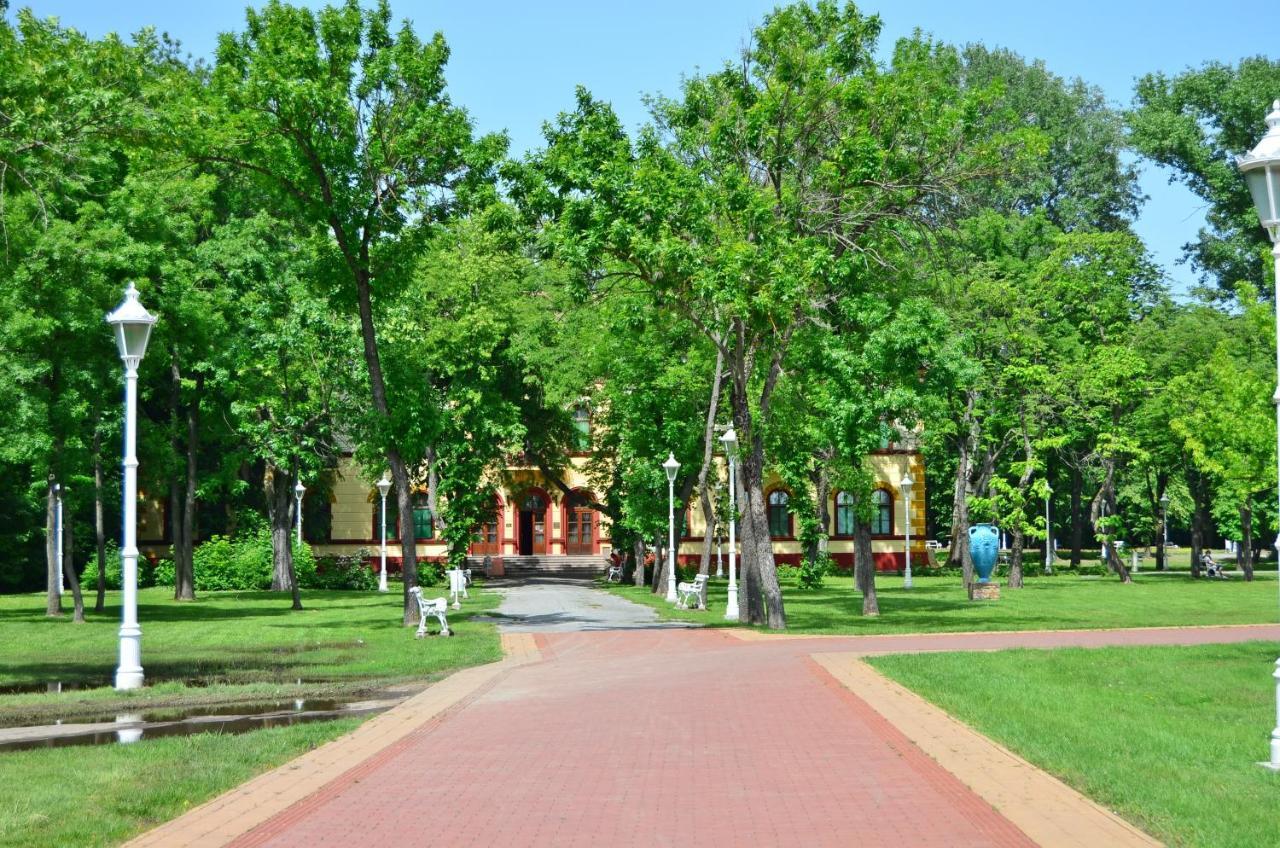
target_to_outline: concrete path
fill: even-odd
[[[592,587],[585,581],[551,580],[543,582],[527,582],[494,589],[505,597],[496,613],[480,620],[496,621],[503,632],[557,632],[663,628],[687,628],[695,625],[661,620],[655,610]]]
[[[1022,644],[1040,647],[1221,642],[1280,638],[1280,626],[1240,627],[812,639],[740,638],[740,631],[651,629],[503,635],[523,653],[501,664],[461,672],[425,694],[469,675],[478,682],[443,708],[433,702],[408,719],[393,710],[364,726],[397,727],[394,744],[353,749],[342,759],[324,753],[350,736],[312,752],[329,767],[313,775],[304,758],[242,787],[238,796],[202,816],[209,838],[179,844],[254,846],[398,845],[505,846],[850,845],[896,848],[939,846],[1150,846],[1152,839],[917,699],[903,720],[905,690],[865,674],[860,655],[887,650],[984,650]],[[1015,794],[1033,772],[1034,799]],[[182,818],[164,827],[186,836]],[[289,784],[305,774],[305,792]]]

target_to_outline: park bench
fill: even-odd
[[[683,609],[689,609],[689,602],[696,599],[697,603],[696,609],[703,610],[707,609],[706,602],[707,585],[709,577],[704,574],[698,574],[692,583],[688,582],[680,582],[677,586],[678,601],[677,606]]]
[[[449,579],[450,592],[454,609],[461,609],[460,598],[469,598],[467,587],[470,582],[470,569],[451,569],[445,572]]]
[[[622,578],[622,566],[620,565],[614,564],[609,566],[606,577],[606,582],[616,582],[620,583]]]
[[[415,597],[419,608],[420,620],[416,634],[416,638],[422,638],[428,634],[427,627],[428,616],[434,616],[439,622],[441,635],[450,636],[454,635],[447,622],[447,599],[443,597],[428,600],[424,598],[420,587],[414,586],[410,591]]]
[[[942,545],[940,541],[934,540],[929,540],[925,542],[926,549],[936,551],[941,549]]]

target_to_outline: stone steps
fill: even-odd
[[[590,578],[602,575],[608,570],[608,559],[601,555],[552,555],[518,556],[505,555],[491,559],[501,561],[504,577],[540,575],[561,577]],[[468,567],[478,570],[483,570],[483,557],[468,557]]]

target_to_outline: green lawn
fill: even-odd
[[[80,625],[45,617],[43,595],[0,596],[0,688],[55,681],[92,687],[60,692],[0,695],[0,720],[11,726],[171,707],[348,697],[394,684],[424,684],[458,668],[501,659],[500,642],[494,625],[470,620],[476,613],[494,608],[501,598],[478,588],[449,619],[456,637],[415,640],[413,628],[402,627],[400,592],[306,592],[303,611],[292,612],[288,594],[263,592],[207,593],[195,602],[174,603],[170,590],[154,589],[140,592],[139,617],[143,631],[143,660],[148,686],[124,694],[109,688],[117,658],[118,605]],[[130,745],[83,746],[0,753],[0,845],[113,845],[356,726],[360,721],[351,719],[224,735],[211,734],[149,740]]]
[[[1123,816],[1169,845],[1253,848],[1280,845],[1280,819],[1276,805],[1280,777],[1254,764],[1268,758],[1268,736],[1275,723],[1274,665],[1278,648],[1274,643],[1256,642],[1232,645],[1004,651],[992,653],[900,654],[869,659],[879,670]]]
[[[851,576],[845,573],[829,576],[822,590],[802,590],[790,574],[783,572],[782,583],[790,633],[858,634],[1052,629],[1086,629],[1156,626],[1260,623],[1280,621],[1280,603],[1274,574],[1261,575],[1251,584],[1238,579],[1225,581],[1195,580],[1181,574],[1137,574],[1134,585],[1121,585],[1117,579],[1066,575],[1030,577],[1022,590],[1003,589],[999,602],[969,602],[958,577],[917,577],[911,590],[903,589],[900,575],[879,575],[876,581],[881,617],[861,617],[861,595],[853,589]],[[644,588],[608,584],[609,591],[658,609],[664,617],[722,626],[727,592],[727,580],[713,578],[709,590],[709,612],[681,611]]]
[[[0,691],[12,686],[56,681],[83,688],[57,693],[0,695],[0,718],[9,724],[141,708],[198,703],[223,703],[347,695],[406,680],[428,680],[458,668],[501,659],[500,641],[492,624],[471,621],[473,614],[496,607],[498,595],[475,589],[461,611],[449,611],[456,637],[414,640],[412,629],[400,625],[400,592],[306,592],[303,611],[292,612],[287,594],[266,592],[206,593],[194,602],[175,603],[169,590],[159,588],[140,591],[139,618],[142,628],[142,659],[148,686],[123,694],[110,688],[118,655],[119,593],[109,593],[107,611],[82,625],[44,616],[44,595],[0,596]]]
[[[360,721],[348,719],[256,731],[241,735],[202,734],[188,737],[169,737],[127,745],[43,749],[0,754],[0,770],[4,775],[4,791],[0,795],[0,846],[69,846],[114,845],[182,813],[209,798],[354,728]]]

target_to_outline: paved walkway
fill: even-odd
[[[260,779],[260,791],[239,793],[242,808],[282,786],[271,808],[243,810],[226,829],[213,826],[236,815],[236,799],[204,817],[209,839],[195,839],[179,820],[167,826],[169,836],[188,844],[251,846],[442,845],[578,846],[781,845],[935,846],[1152,845],[1152,840],[1016,758],[975,781],[964,775],[966,759],[993,761],[989,740],[957,737],[935,729],[942,714],[919,701],[907,734],[887,719],[910,694],[882,679],[864,678],[859,655],[883,650],[986,649],[1023,644],[1043,646],[1209,642],[1280,638],[1280,627],[1255,627],[819,639],[746,639],[724,630],[627,629],[504,635],[514,660],[459,673],[427,694],[468,673],[478,682],[443,706],[423,707],[382,749],[353,750],[321,775],[312,775],[304,758]],[[581,612],[533,613],[519,627],[596,627]],[[1036,797],[1019,800],[1017,785],[1034,771]],[[1047,826],[1034,815],[1041,801],[1056,817]],[[1027,816],[1003,815],[983,797],[992,797],[1003,810],[1027,808]],[[964,752],[950,761],[925,751],[935,750]],[[159,830],[139,844],[167,844]],[[301,775],[306,789],[287,789]],[[992,787],[981,798],[969,786]]]
[[[502,632],[555,632],[665,628],[686,628],[693,625],[680,622],[662,621],[656,610],[591,587],[587,581],[558,581],[532,582],[494,590],[504,595],[503,601],[495,614],[487,619],[497,621]]]

